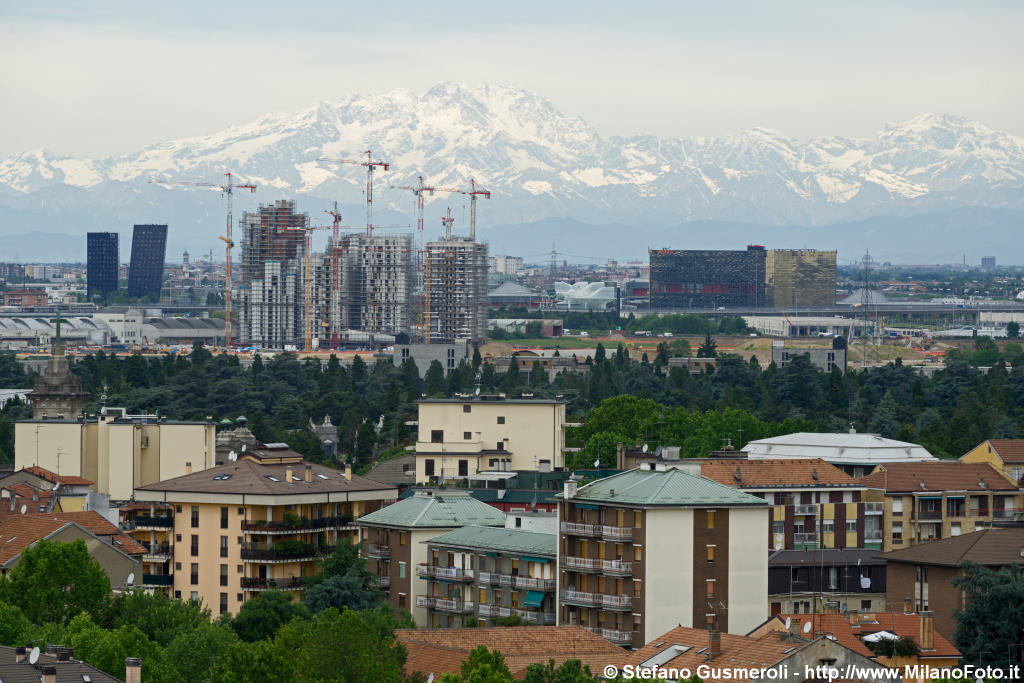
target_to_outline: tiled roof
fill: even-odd
[[[70,523],[57,520],[25,515],[16,514],[0,517],[0,567],[18,555],[26,548],[38,541],[49,536]]]
[[[303,495],[378,490],[382,492],[394,492],[394,487],[354,475],[348,481],[342,471],[303,461],[287,464],[266,464],[247,459],[237,461],[136,488],[137,492],[182,492],[263,495]],[[304,481],[306,465],[311,465],[311,482]],[[292,469],[293,481],[286,481],[287,469]],[[137,493],[136,498],[140,500],[150,500],[153,496],[141,496]]]
[[[698,665],[705,664],[729,669],[752,668],[764,668],[772,666],[806,644],[804,640],[792,638],[781,632],[770,632],[758,638],[726,633],[720,633],[721,655],[708,661],[709,633],[706,629],[677,627],[650,641],[647,645],[631,653],[624,652],[620,668],[627,664],[638,666],[658,655],[663,654],[658,666],[668,668],[687,668],[695,671]],[[674,646],[683,646],[679,649],[689,648],[672,658],[668,650]],[[716,679],[709,678],[704,683],[716,683]]]
[[[621,665],[626,652],[605,639],[578,626],[523,626],[462,629],[396,629],[395,636],[409,650],[405,668],[407,674],[418,670],[426,675],[435,674],[435,681],[445,673],[458,673],[461,664],[473,649],[481,645],[501,652],[510,670],[516,678],[523,678],[527,667],[535,662],[545,664],[553,658],[557,666],[569,659],[578,659],[596,674],[609,664]]]
[[[957,567],[964,561],[968,561],[991,567],[999,567],[1021,563],[1021,554],[1024,547],[1024,528],[1006,528],[983,530],[883,553],[877,556],[889,562],[900,562]]]
[[[585,502],[618,503],[626,505],[673,506],[768,506],[766,501],[703,477],[690,474],[679,469],[670,467],[664,470],[649,470],[635,469],[597,480],[579,488],[572,500]]]
[[[862,485],[891,492],[911,493],[928,491],[932,492],[955,491],[1015,491],[1016,487],[990,465],[986,463],[970,463],[958,461],[939,461],[935,462],[903,463],[892,463],[881,465],[872,473],[860,479]]]
[[[57,482],[58,475],[44,468],[34,465],[25,467],[22,469],[51,483]],[[60,475],[61,484],[77,486],[77,485],[86,486],[92,485],[94,482],[79,476],[67,475]]]
[[[748,442],[742,449],[750,459],[784,459],[821,458],[835,464],[851,465],[914,461],[933,461],[937,459],[920,445],[884,438],[876,434],[858,433],[795,433]]]
[[[412,453],[378,463],[364,476],[368,479],[391,485],[409,485],[415,483],[415,457]]]
[[[842,645],[868,657],[875,657],[874,653],[860,640],[863,636],[884,631],[913,639],[920,646],[921,618],[919,614],[909,614],[894,612],[881,612],[873,614],[873,620],[856,624],[851,622],[850,616],[841,614],[808,614],[780,615],[781,619],[792,619],[792,629],[798,633],[802,631],[802,625],[809,620],[813,621],[812,633],[833,636]],[[937,631],[933,629],[934,641],[934,649],[921,651],[919,657],[959,657],[960,653],[954,645]]]
[[[1024,439],[991,439],[987,442],[998,455],[1003,462],[1010,463],[1024,463]]]
[[[557,552],[557,534],[502,528],[478,526],[467,526],[458,528],[426,541],[432,545],[456,546],[467,548],[479,548],[532,555],[554,556]]]
[[[96,511],[92,510],[59,513],[39,514],[34,516],[53,519],[66,522],[74,522],[91,533],[98,536],[110,536],[114,546],[126,554],[134,556],[145,554],[145,547],[130,536],[121,532],[116,525],[112,524]]]
[[[56,655],[41,654],[36,665],[29,664],[27,660],[16,664],[16,648],[12,647],[0,646],[0,681],[7,683],[40,683],[42,666],[53,666],[56,671],[56,683],[81,683],[87,680],[97,683],[121,683],[119,679],[81,661],[74,660],[66,661],[58,661]]]
[[[505,522],[505,513],[472,497],[466,491],[430,490],[419,490],[415,495],[382,508],[359,518],[357,524],[397,527],[445,528],[459,527],[468,525],[497,526],[503,527]]]
[[[770,551],[768,559],[769,567],[775,566],[808,565],[833,566],[853,565],[862,566],[884,566],[886,562],[878,557],[878,550],[866,549],[842,549],[827,548],[814,550],[780,550]]]
[[[747,460],[735,459],[712,459],[701,462],[700,467],[701,475],[728,486],[736,488],[777,488],[838,486],[863,488],[862,484],[842,470],[819,458],[784,460]]]

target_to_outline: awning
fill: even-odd
[[[941,500],[942,496],[927,495],[921,495],[916,497],[920,500]]]
[[[577,509],[594,510],[598,510],[599,506],[592,504],[574,503],[574,507]]]
[[[522,560],[527,562],[548,563],[549,559],[548,558],[528,556],[522,556]]]
[[[542,591],[529,590],[523,602],[524,605],[529,607],[540,608],[544,598],[545,593]]]

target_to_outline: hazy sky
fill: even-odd
[[[349,2],[297,0],[281,3],[174,0],[160,3],[35,0],[27,3],[0,2],[0,157],[42,146],[60,155],[102,156],[177,137],[207,133],[272,112],[296,110],[318,100],[333,100],[354,92],[379,94],[401,86],[420,92],[440,81],[510,83],[547,95],[563,113],[582,116],[603,134],[722,135],[757,126],[773,127],[799,139],[821,134],[870,135],[888,121],[899,121],[929,111],[974,117],[995,128],[1024,135],[1024,41],[1020,41],[1024,2],[690,2],[518,0],[514,2]]]

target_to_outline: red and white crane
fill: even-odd
[[[371,237],[373,228],[373,178],[375,169],[379,168],[384,171],[388,171],[391,163],[373,159],[371,149],[364,152],[367,157],[365,161],[328,157],[317,157],[317,161],[364,166],[367,170],[367,175],[365,195],[366,207],[366,235]]]
[[[253,193],[257,188],[256,184],[236,184],[232,172],[224,173],[227,179],[226,183],[220,184],[205,182],[181,181],[164,181],[153,179],[147,181],[154,184],[205,187],[218,189],[227,199],[226,234],[218,237],[226,244],[225,304],[225,346],[230,348],[231,344],[232,306],[232,268],[231,251],[234,245],[232,238],[233,220],[233,195],[235,189],[247,189]]]

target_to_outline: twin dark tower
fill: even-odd
[[[162,289],[168,225],[145,224],[134,226],[131,257],[129,269],[127,295],[134,297],[141,297],[151,294],[159,295]],[[104,294],[118,291],[119,251],[119,234],[112,232],[90,232],[87,236],[87,287],[90,300],[96,294]]]

